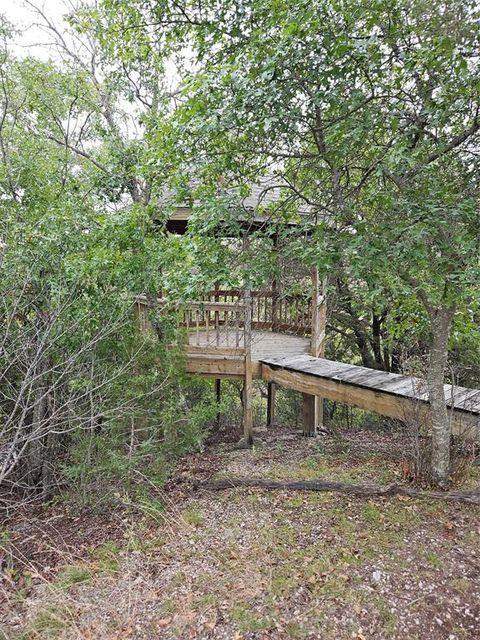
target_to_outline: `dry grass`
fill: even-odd
[[[144,508],[136,519],[129,520],[117,539],[99,541],[84,554],[63,553],[61,561],[48,576],[23,557],[15,559],[10,588],[5,590],[7,616],[2,617],[4,638],[62,638],[67,639],[140,638],[253,638],[418,639],[446,640],[478,638],[480,626],[480,529],[478,508],[403,498],[369,499],[342,495],[236,490],[217,493],[191,493],[187,480],[195,478],[195,457],[181,467],[180,482],[170,497],[166,510]],[[285,439],[272,438],[269,446],[238,452],[218,444],[213,451],[222,475],[241,477],[297,478],[384,482],[395,478],[399,468],[394,446],[387,439],[359,433],[351,440],[312,441],[285,434]]]

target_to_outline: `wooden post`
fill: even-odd
[[[276,332],[277,328],[278,302],[278,284],[277,275],[275,272],[272,282],[271,288],[272,298],[272,307],[271,311],[272,315],[272,332]],[[273,238],[273,248],[275,255],[275,269],[278,269],[279,266],[278,261],[278,234],[275,234]]]
[[[252,401],[252,373],[251,350],[251,342],[252,338],[251,327],[251,318],[252,314],[251,301],[251,293],[250,288],[246,287],[244,296],[245,308],[244,336],[245,344],[245,374],[244,397],[244,405],[243,424],[245,444],[250,446],[253,442],[253,424]]]
[[[267,388],[267,427],[272,427],[275,421],[275,400],[276,390],[275,383],[268,383]]]
[[[303,393],[303,435],[309,437],[314,436],[316,431],[315,413],[317,397],[309,394]]]
[[[216,399],[217,405],[219,405],[221,401],[221,379],[217,378],[216,380],[215,378],[215,389]],[[216,426],[218,427],[220,426],[221,414],[219,409],[217,410],[216,419]]]
[[[138,327],[144,339],[151,338],[153,333],[153,327],[150,321],[150,307],[148,297],[142,296],[135,301],[135,314]],[[136,415],[131,419],[130,428],[130,432],[129,436],[131,447],[133,447],[135,440],[142,441],[146,441],[150,434],[150,429],[148,425],[148,418],[144,415]],[[141,374],[137,363],[133,368],[132,375],[135,377]]]
[[[248,276],[245,283],[244,300],[244,337],[245,359],[244,408],[243,419],[244,441],[246,446],[253,445],[253,423],[252,400],[253,387],[252,382],[252,364],[251,357],[252,335],[252,302],[251,287]],[[247,233],[244,235],[243,244],[244,253],[248,256],[249,240]]]
[[[326,301],[325,297],[326,289],[326,280],[320,281],[317,269],[313,269],[312,274],[313,291],[312,302],[312,319],[311,342],[311,355],[315,357],[324,357],[325,353],[326,319]],[[314,421],[314,431],[323,424],[323,397],[315,396]]]

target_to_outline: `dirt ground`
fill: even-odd
[[[480,510],[478,506],[396,497],[370,499],[337,494],[237,489],[215,492],[194,489],[195,480],[213,478],[323,479],[340,481],[385,483],[397,479],[401,471],[401,438],[365,432],[307,440],[284,428],[261,432],[253,450],[234,450],[232,433],[218,435],[204,453],[183,457],[164,492],[151,487],[134,505],[121,495],[112,510],[80,509],[69,503],[58,503],[47,508],[31,507],[16,515],[2,530],[0,637],[11,639],[57,638],[72,639],[261,639],[314,638],[334,640],[400,639],[456,640],[480,638]]]

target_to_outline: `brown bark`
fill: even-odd
[[[45,357],[41,357],[38,368],[35,372],[37,378],[33,385],[33,391],[34,403],[33,407],[28,446],[26,450],[25,462],[26,464],[26,476],[27,483],[31,486],[40,485],[42,481],[45,451],[45,438],[48,431],[45,427],[45,423],[48,417],[48,396],[46,392],[48,386],[47,377],[48,364]]]
[[[434,498],[451,501],[457,501],[480,505],[480,491],[452,491],[448,492],[436,491],[426,491],[394,483],[389,485],[360,485],[344,483],[323,481],[279,481],[260,479],[244,479],[228,478],[219,480],[209,480],[198,483],[195,487],[211,490],[222,490],[240,487],[256,488],[270,490],[300,490],[326,492],[339,492],[354,495],[377,496],[386,496],[399,495],[430,499]]]

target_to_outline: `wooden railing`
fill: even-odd
[[[217,289],[208,293],[204,301],[173,305],[162,299],[152,300],[146,296],[139,296],[135,303],[140,329],[146,333],[153,332],[155,328],[150,319],[152,308],[160,308],[161,313],[176,313],[179,327],[184,328],[186,341],[185,350],[188,355],[187,372],[214,376],[216,380],[217,398],[220,392],[220,378],[227,377],[243,378],[244,418],[244,442],[252,444],[252,381],[253,375],[252,344],[255,340],[251,330],[263,330],[275,332],[290,333],[311,337],[310,354],[316,358],[324,356],[326,320],[326,304],[325,299],[326,281],[320,281],[317,270],[312,270],[312,297],[305,295],[285,295],[277,292],[274,283],[271,290],[259,290]],[[304,433],[313,434],[318,424],[322,424],[322,399],[304,392]],[[271,424],[273,413],[274,384],[269,384],[269,415]]]
[[[252,290],[251,294],[252,316],[252,329],[276,331],[301,335],[311,335],[311,316],[310,299],[302,295],[283,295],[271,290]],[[223,303],[235,305],[242,304],[244,292],[236,289],[219,289],[209,293],[207,297],[207,303]]]
[[[220,355],[243,355],[247,347],[248,335],[249,331],[246,327],[246,322],[250,324],[250,330],[267,330],[306,336],[311,335],[312,319],[311,300],[302,295],[284,295],[268,290],[255,290],[250,292],[250,313],[246,314],[245,292],[237,289],[216,289],[207,294],[205,301],[185,303],[177,306],[178,318],[178,326],[185,329],[188,336],[186,350],[191,353],[213,351]],[[153,304],[144,296],[138,296],[137,303],[141,327],[146,331],[148,326],[148,309]],[[169,308],[165,300],[159,298],[155,303],[166,310]]]
[[[218,353],[241,352],[245,351],[245,307],[242,301],[237,300],[236,302],[210,301],[186,304],[181,310],[179,326],[186,329],[189,339],[189,344],[186,351],[204,350],[214,350]]]

